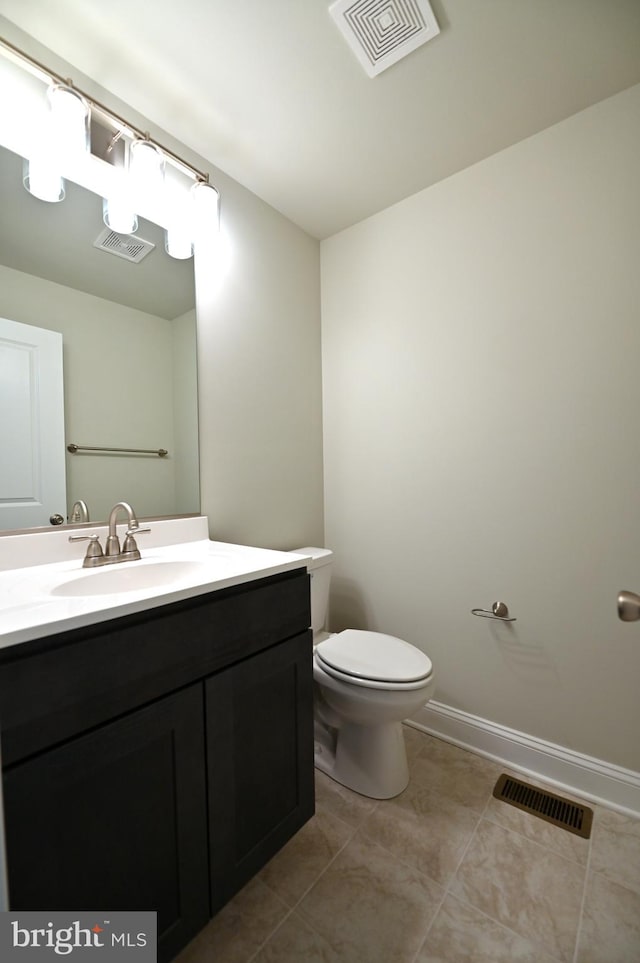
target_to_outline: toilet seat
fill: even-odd
[[[429,682],[433,669],[430,659],[420,650],[403,640],[381,633],[349,629],[330,637],[316,646],[315,654],[319,667],[330,676],[350,684],[371,688],[394,690],[408,690],[422,688]]]

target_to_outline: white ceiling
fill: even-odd
[[[327,11],[332,0],[161,0],[134,3],[121,0],[0,0],[0,14],[249,188],[315,237],[325,237],[590,105],[640,81],[640,0],[431,0],[442,33],[375,78],[368,78]]]

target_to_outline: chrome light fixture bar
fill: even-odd
[[[132,139],[149,140],[149,135],[79,88],[69,78],[64,78],[24,52],[3,38],[0,38],[0,45],[15,58],[30,69],[31,73],[50,84],[59,84],[70,87],[87,101],[93,111],[97,111],[125,135],[129,135]],[[198,169],[158,142],[154,141],[155,146],[175,165],[191,176],[197,181],[209,182],[209,174]]]

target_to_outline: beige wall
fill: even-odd
[[[320,330],[319,244],[241,186],[219,176],[215,182],[221,186],[223,235],[228,245],[229,267],[218,289],[209,261],[196,258],[202,510],[209,516],[212,538],[286,549],[323,541],[323,489]]]
[[[640,770],[639,718],[640,628],[616,620],[616,595],[620,588],[640,589],[640,314],[640,189],[640,86],[577,115],[323,242],[322,275],[326,542],[336,553],[332,627],[365,626],[402,636],[430,653],[437,673],[439,702],[630,769]],[[469,609],[504,599],[518,621],[508,626],[473,617]]]

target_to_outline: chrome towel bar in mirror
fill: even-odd
[[[481,617],[506,622],[512,622],[516,621],[516,618],[510,617],[508,607],[505,602],[494,602],[490,611],[479,608],[475,608],[471,610],[471,614]]]
[[[131,453],[149,454],[156,455],[160,457],[164,457],[168,454],[167,450],[162,448],[158,449],[119,448],[109,447],[84,446],[71,443],[66,446],[68,451],[75,454],[79,451],[91,451],[108,452]]]

